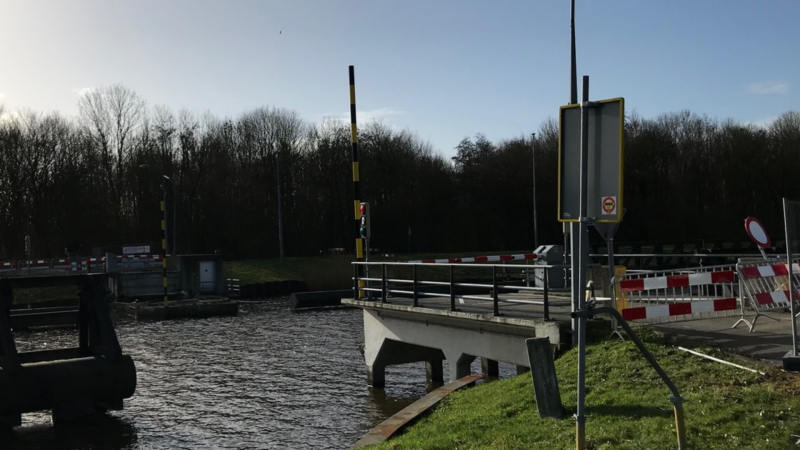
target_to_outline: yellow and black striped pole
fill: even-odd
[[[166,211],[165,207],[166,191],[166,186],[162,185],[164,197],[162,199],[160,205],[162,214],[161,227],[163,233],[161,249],[162,270],[163,278],[163,299],[165,309],[168,305],[168,283],[167,272],[166,249],[167,236],[166,221]]]
[[[355,225],[354,229],[356,238],[356,253],[357,261],[360,262],[364,260],[363,249],[363,240],[360,235],[360,226],[361,216],[360,207],[361,199],[359,183],[359,159],[356,118],[355,90],[354,81],[354,66],[350,65],[349,70],[350,98],[351,132],[352,154],[353,182]],[[359,279],[358,284],[359,288],[364,286],[364,282]],[[363,291],[358,291],[358,298],[363,297]],[[359,267],[357,273],[361,276],[363,268]]]

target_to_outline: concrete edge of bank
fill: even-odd
[[[421,417],[429,412],[443,399],[451,393],[462,388],[474,385],[474,384],[483,377],[479,375],[470,375],[436,389],[425,396],[384,421],[372,429],[355,444],[350,449],[355,449],[372,445],[378,444],[387,440],[407,426],[411,424]]]

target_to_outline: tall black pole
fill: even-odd
[[[279,248],[279,255],[281,261],[284,257],[284,240],[283,231],[282,208],[281,183],[280,158],[280,144],[276,152],[276,169],[277,191],[278,220]]]
[[[360,234],[360,225],[361,217],[360,208],[361,198],[359,182],[359,156],[357,134],[357,127],[354,76],[354,66],[350,65],[349,70],[350,96],[351,133],[352,155],[353,185],[355,224],[354,228],[356,240],[356,258],[358,262],[364,261],[363,248],[363,240]],[[364,282],[359,279],[358,284],[359,288],[364,286]],[[359,298],[363,296],[363,292],[358,292],[355,296]],[[357,272],[360,276],[362,272],[360,265]]]
[[[539,245],[538,228],[537,212],[536,197],[536,180],[535,157],[535,146],[536,142],[535,139],[536,133],[531,133],[532,157],[532,173],[533,193],[532,191],[533,199],[533,217],[534,239],[534,250],[538,249]]]
[[[575,0],[571,0],[571,18],[570,22],[571,34],[571,77],[570,100],[570,104],[575,104],[578,102],[577,85],[576,55],[575,23]]]

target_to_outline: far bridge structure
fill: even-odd
[[[364,332],[363,354],[367,368],[368,382],[374,387],[384,387],[386,383],[386,366],[424,361],[428,382],[439,383],[444,381],[443,361],[448,360],[450,381],[470,375],[470,364],[480,357],[483,376],[498,376],[498,361],[516,366],[519,373],[532,367],[525,341],[531,338],[548,338],[554,356],[574,345],[571,316],[573,304],[569,290],[569,266],[547,263],[545,254],[537,253],[523,261],[516,261],[511,258],[489,257],[478,263],[461,262],[457,258],[404,262],[354,262],[354,298],[343,298],[341,304],[362,309]],[[625,318],[640,324],[671,324],[675,322],[726,317],[741,318],[735,326],[749,326],[752,332],[754,323],[750,309],[758,314],[759,306],[739,288],[738,265],[769,264],[751,254],[725,254],[739,263],[654,270],[627,269],[616,265],[613,278],[608,266],[592,265],[588,269],[585,297],[594,307],[608,306],[614,308]],[[588,335],[605,338],[618,335],[615,321],[594,318],[588,322]],[[673,255],[659,254],[630,254],[622,258],[670,260]],[[358,266],[370,265],[370,276],[360,276]],[[681,254],[673,256],[703,258],[703,254]],[[601,261],[606,255],[590,255]]]

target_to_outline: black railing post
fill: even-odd
[[[417,282],[417,266],[416,264],[412,266],[413,285],[412,283],[413,295],[413,304],[414,308],[419,306],[418,301],[418,296],[417,289],[418,291]]]
[[[548,269],[543,270],[544,278],[544,292],[543,296],[544,310],[544,320],[550,320],[549,311],[548,285]]]
[[[455,296],[454,273],[453,265],[450,265],[449,268],[450,293],[450,311],[456,311]]]
[[[382,270],[382,302],[385,303],[387,302],[387,268],[386,264],[381,264]]]
[[[498,296],[497,287],[497,273],[496,266],[492,265],[492,282],[493,312],[495,316],[500,315],[499,310]]]

